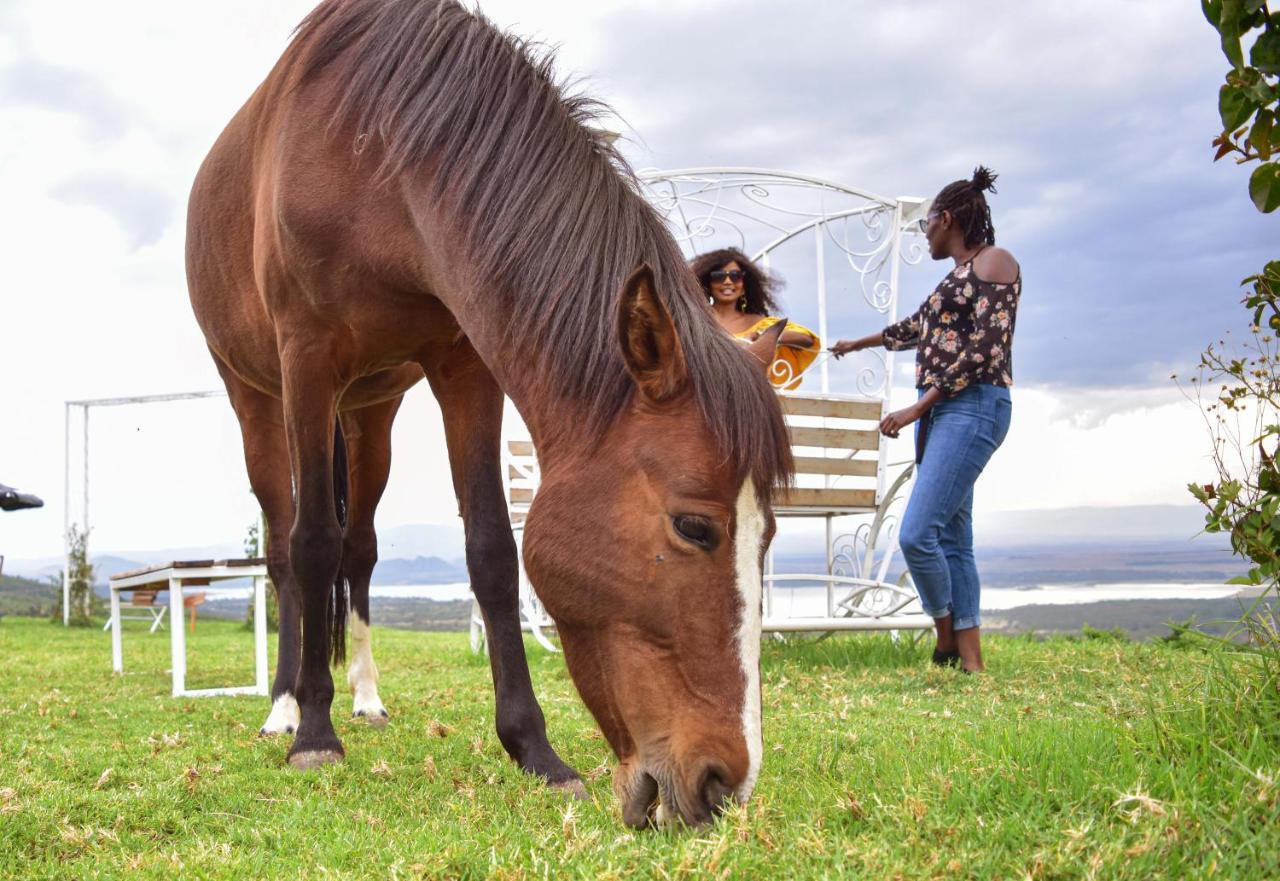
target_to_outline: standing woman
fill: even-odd
[[[758,267],[737,248],[725,248],[697,256],[691,263],[691,268],[702,285],[713,315],[720,326],[742,343],[747,344],[758,338],[764,330],[784,319],[774,316],[778,306],[773,294],[777,281]],[[774,362],[767,373],[773,386],[793,390],[801,384],[801,375],[813,362],[821,350],[821,344],[816,334],[800,325],[788,321],[780,337]]]
[[[995,174],[980,166],[971,179],[953,182],[939,193],[921,224],[934,260],[953,259],[955,266],[913,315],[869,337],[838,341],[831,349],[836,357],[875,345],[894,350],[916,348],[917,403],[886,416],[879,429],[890,438],[915,421],[917,475],[898,538],[926,613],[935,619],[937,642],[932,662],[973,672],[984,670],[979,633],[979,581],[973,553],[972,520],[973,486],[989,459],[1004,439],[1010,425],[1011,347],[1021,287],[1020,267],[1008,251],[995,247],[994,231],[984,191],[994,192]]]

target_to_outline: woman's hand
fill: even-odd
[[[943,392],[936,387],[929,387],[912,405],[893,412],[884,418],[880,424],[880,432],[889,438],[897,438],[902,429],[923,417],[937,403],[944,398]]]
[[[902,429],[918,420],[924,412],[917,403],[893,412],[884,418],[880,424],[880,432],[890,438],[897,438]]]
[[[854,340],[840,340],[828,349],[837,359],[846,354],[865,349],[884,345],[883,332],[870,335]]]

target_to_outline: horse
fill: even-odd
[[[763,556],[773,535],[772,495],[790,480],[792,462],[780,406],[765,376],[778,336],[764,335],[747,354],[714,325],[677,245],[613,144],[593,126],[606,108],[556,82],[552,54],[503,31],[454,0],[324,0],[303,20],[277,64],[220,135],[196,175],[187,212],[187,271],[192,307],[219,370],[238,396],[278,421],[260,434],[290,465],[262,478],[291,503],[285,591],[295,594],[301,626],[300,660],[292,692],[301,714],[287,760],[303,770],[342,760],[345,751],[332,726],[330,659],[342,656],[346,596],[341,575],[346,544],[334,499],[338,416],[387,407],[424,374],[441,409],[454,490],[464,527],[467,569],[489,636],[497,738],[522,770],[581,798],[586,787],[547,740],[545,719],[532,690],[519,620],[517,552],[502,495],[500,433],[504,393],[521,413],[540,456],[541,484],[524,525],[523,553],[529,580],[557,626],[568,672],[618,761],[612,778],[625,824],[707,823],[728,804],[750,798],[763,753],[759,661]]]

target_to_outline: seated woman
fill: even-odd
[[[705,290],[713,315],[720,326],[744,344],[754,341],[765,330],[783,319],[770,315],[778,308],[772,292],[777,282],[760,269],[737,248],[725,248],[697,256],[691,263],[691,267]],[[779,340],[776,358],[769,371],[770,381],[777,387],[793,390],[800,385],[803,373],[813,362],[821,350],[820,340],[813,332],[795,323],[788,322]]]

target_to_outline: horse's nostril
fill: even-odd
[[[702,796],[705,804],[713,816],[718,816],[734,802],[734,789],[726,783],[717,771],[711,769],[707,773],[702,789]]]
[[[653,820],[653,810],[659,794],[658,782],[648,773],[639,772],[632,782],[630,792],[626,794],[622,807],[624,823],[631,828],[638,829],[651,825]]]

